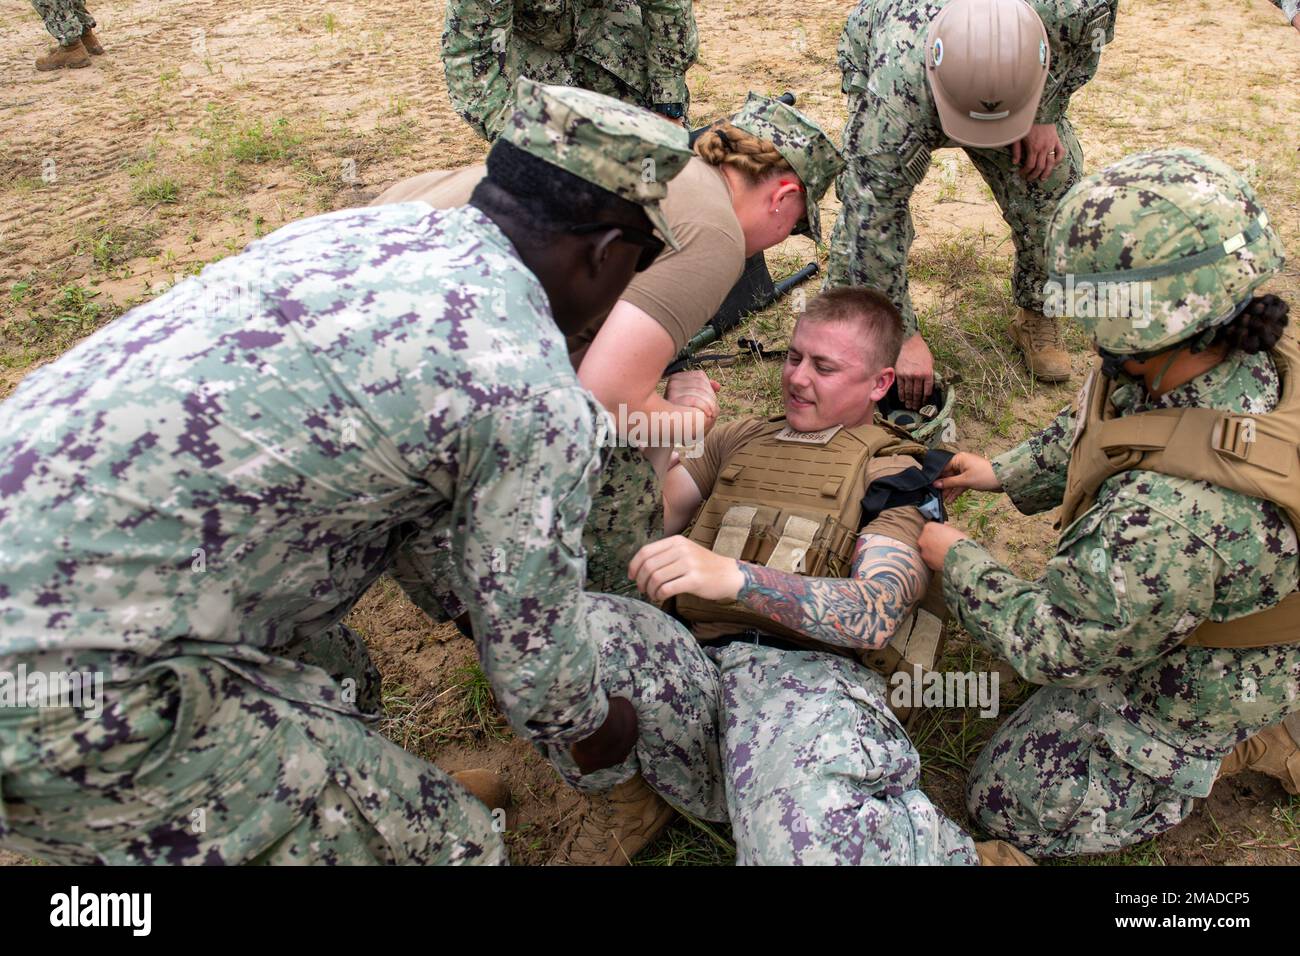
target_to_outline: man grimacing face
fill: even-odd
[[[877,402],[887,393],[894,380],[893,367],[871,368],[867,348],[861,340],[861,331],[849,322],[801,320],[796,325],[782,372],[782,389],[787,421],[797,431],[817,431],[837,425],[852,427],[870,422]]]

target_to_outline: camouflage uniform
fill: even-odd
[[[643,107],[690,101],[684,75],[698,54],[698,36],[691,0],[566,0],[544,3],[533,0],[452,0],[447,5],[442,48],[448,91],[454,108],[484,139],[494,140],[513,108],[512,95],[515,79],[524,75],[539,82],[591,89]]]
[[[98,24],[88,12],[82,0],[32,0],[33,6],[42,19],[48,32],[63,46],[70,45],[79,39],[86,28],[94,29]]]
[[[842,208],[831,239],[827,285],[864,285],[882,290],[900,308],[908,334],[918,330],[908,288],[907,256],[914,234],[909,207],[912,192],[923,179],[933,150],[957,145],[944,134],[925,73],[924,43],[930,22],[944,4],[941,0],[862,0],[849,17],[838,47],[843,89],[849,99],[849,117],[842,140],[848,163],[836,186]],[[1047,220],[1061,198],[1082,174],[1082,152],[1065,112],[1071,95],[1095,75],[1102,45],[1113,39],[1117,0],[1032,0],[1047,30],[1051,48],[1051,70],[1034,123],[1054,123],[1066,153],[1050,176],[1037,183],[1024,179],[1012,162],[1010,147],[983,149],[962,147],[990,188],[1011,231],[1016,257],[1012,291],[1019,306],[1041,313],[1046,273],[1043,256]]]
[[[740,864],[865,865],[902,864],[976,865],[978,861],[971,838],[937,809],[919,788],[920,757],[887,704],[885,678],[858,662],[829,652],[785,650],[737,642],[709,650],[719,667],[722,695],[721,713],[728,808]]]
[[[662,493],[660,479],[638,448],[617,447],[610,450],[583,539],[589,555],[589,589],[635,597],[635,585],[627,577],[628,564],[642,546],[663,536]],[[825,132],[803,113],[775,99],[750,93],[742,109],[730,118],[733,125],[776,146],[781,155],[790,163],[806,189],[807,214],[794,231],[821,242],[819,203],[843,165],[843,157]],[[654,276],[653,265],[646,276]]]
[[[942,574],[946,601],[967,631],[1033,683],[1046,684],[994,736],[972,768],[967,806],[978,825],[1040,857],[1102,852],[1145,840],[1175,825],[1210,791],[1222,759],[1235,745],[1300,707],[1300,647],[1224,648],[1179,645],[1201,622],[1231,620],[1273,606],[1297,586],[1297,534],[1278,506],[1225,488],[1139,469],[1117,473],[1101,485],[1094,504],[1066,528],[1044,575],[1035,582],[1022,581],[970,540],[959,541],[948,554]],[[1061,203],[1047,252],[1055,273],[1103,274],[1122,261],[1136,283],[1140,269],[1172,263],[1216,242],[1236,246],[1229,236],[1261,213],[1243,180],[1235,210],[1216,185],[1234,174],[1216,161],[1185,149],[1134,155],[1087,179]],[[1223,316],[1282,264],[1280,241],[1266,228],[1232,254],[1193,273],[1170,271],[1156,281],[1147,322],[1085,318],[1104,347],[1128,354],[1185,341]],[[1279,403],[1279,377],[1271,355],[1237,352],[1210,370],[1160,397],[1152,397],[1141,382],[1126,382],[1112,396],[1119,417],[1163,407],[1202,407],[1263,414]],[[1013,503],[1026,514],[1061,504],[1075,431],[1075,412],[1067,408],[1049,427],[994,461],[994,470]]]
[[[385,740],[366,724],[379,716],[379,678],[360,639],[339,622],[404,545],[448,541],[456,573],[449,585],[408,555],[406,584],[452,592],[471,609],[480,661],[503,711],[519,736],[556,751],[590,735],[606,719],[608,691],[629,669],[601,663],[609,645],[663,675],[659,695],[643,703],[643,745],[670,797],[707,812],[714,694],[693,678],[674,688],[676,669],[700,668],[704,655],[636,640],[633,612],[587,601],[580,539],[606,418],[574,376],[545,291],[498,226],[473,206],[439,213],[415,203],[333,213],[291,224],[120,318],[49,366],[32,373],[0,408],[0,522],[25,529],[0,555],[0,672],[88,670],[104,675],[104,714],[92,721],[70,708],[0,706],[0,846],[64,862],[502,862],[505,850],[485,808],[435,768]],[[640,158],[650,154],[669,178],[687,159],[684,131],[582,90],[537,91],[527,83],[510,134],[516,144],[543,156],[622,194],[639,180]],[[652,219],[661,218],[653,191],[640,197]]]

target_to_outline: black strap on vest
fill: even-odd
[[[917,507],[930,520],[946,521],[946,512],[943,506],[942,493],[932,486],[955,453],[939,450],[930,450],[925,455],[921,465],[872,481],[861,503],[862,515],[860,530],[888,509],[909,506]]]

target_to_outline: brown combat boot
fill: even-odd
[[[483,769],[469,769],[452,774],[452,778],[491,810],[504,809],[509,806],[511,798],[509,787],[499,775],[491,771]]]
[[[39,71],[50,71],[67,68],[74,69],[89,66],[91,62],[90,57],[80,39],[67,46],[58,46],[52,47],[45,57],[38,58],[35,62],[35,68]]]
[[[552,865],[611,866],[629,864],[633,856],[654,839],[672,819],[674,811],[644,780],[639,773],[605,794],[589,797],[589,806],[581,818],[576,829],[551,861]]]
[[[1263,730],[1239,744],[1224,760],[1218,773],[1219,778],[1231,776],[1248,769],[1269,775],[1280,781],[1287,792],[1293,795],[1300,795],[1300,713],[1292,713],[1280,724]]]
[[[104,54],[104,49],[100,43],[91,28],[85,26],[81,38],[81,42],[89,54],[96,56]]]
[[[1027,309],[1021,308],[1007,330],[1011,338],[1024,354],[1031,373],[1041,382],[1060,382],[1068,379],[1071,371],[1070,360],[1065,351],[1058,320]]]
[[[974,843],[981,866],[1035,866],[1034,861],[1021,851],[1008,842],[997,840]]]

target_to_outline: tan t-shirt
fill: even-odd
[[[764,418],[753,417],[720,424],[713,429],[705,439],[703,453],[695,458],[683,458],[681,463],[707,501],[718,475],[735,452],[759,433],[768,422]],[[903,506],[886,510],[864,527],[861,532],[886,536],[919,550],[919,538],[927,521],[915,506]],[[898,455],[873,458],[865,470],[861,487],[856,492],[859,499],[865,495],[868,487],[874,480],[900,472],[917,465],[916,460],[908,456]],[[693,624],[692,631],[702,640],[710,640],[738,631],[736,624],[706,624]]]
[[[669,333],[677,351],[710,320],[743,273],[745,240],[731,203],[730,192],[720,171],[695,156],[671,182],[661,206],[682,248],[678,250],[666,249],[649,270],[636,274],[621,298],[643,310]],[[438,210],[466,204],[478,182],[486,175],[485,165],[479,164],[452,171],[432,171],[401,181],[378,196],[370,205],[423,200]],[[582,353],[603,324],[603,319],[581,335],[569,338],[570,352]]]

